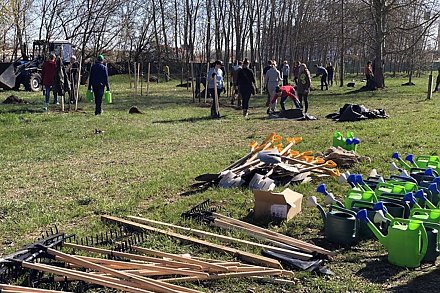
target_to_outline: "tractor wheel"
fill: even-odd
[[[41,90],[41,75],[38,73],[32,73],[27,81],[25,86],[28,91],[30,91],[37,92]]]

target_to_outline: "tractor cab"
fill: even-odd
[[[54,53],[58,57],[62,58],[64,64],[70,63],[70,58],[73,52],[72,45],[70,41],[64,40],[54,40],[48,42],[44,40],[35,40],[33,43],[33,48],[32,53],[33,59],[41,60],[43,61],[50,53]]]
[[[63,64],[68,64],[73,53],[72,44],[66,40],[54,40],[50,41],[40,40],[36,40],[33,42],[32,55],[27,57],[27,54],[20,59],[12,63],[0,63],[0,88],[9,89],[14,89],[18,90],[22,83],[27,91],[37,91],[41,90],[41,80],[42,82],[41,73],[42,65],[50,53],[54,53],[58,57],[62,58]]]

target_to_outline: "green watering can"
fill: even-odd
[[[112,95],[110,91],[105,91],[104,98],[105,98],[105,102],[108,104],[111,104],[112,102]]]
[[[355,201],[376,202],[377,198],[374,192],[372,191],[364,191],[357,188],[352,188],[348,193],[348,194],[345,199],[344,204],[346,208],[350,208],[353,206],[352,202]]]
[[[358,223],[355,212],[335,205],[331,205],[328,212],[326,213],[321,205],[319,205],[315,196],[311,196],[308,200],[307,205],[317,207],[323,219],[324,223],[324,233],[327,240],[333,243],[342,245],[346,246],[351,245],[358,241]]]
[[[440,254],[440,240],[439,236],[440,226],[439,222],[440,218],[440,210],[431,210],[416,208],[411,209],[411,220],[418,220],[423,221],[423,225],[426,229],[428,240],[428,246],[427,251],[422,261],[425,262],[435,262]],[[381,212],[381,214],[376,214],[373,220],[375,223],[379,221],[383,223],[391,221],[395,218],[387,210],[387,208],[382,205],[376,204],[374,207],[375,210]],[[384,214],[386,218],[380,216]]]
[[[398,185],[386,182],[381,182],[380,184],[379,182],[376,186],[375,192],[377,196],[379,196],[383,193],[389,193],[400,194],[404,195],[409,191],[404,188],[406,187],[402,185]]]
[[[376,214],[376,210],[375,207],[377,203],[369,202],[359,200],[353,200],[351,210],[357,212],[363,209],[367,211],[368,218],[372,221],[377,228],[385,235],[387,234],[388,223],[382,221],[377,223],[373,220]],[[374,238],[375,235],[365,222],[359,221],[358,225],[359,227],[359,235],[365,238]],[[382,206],[386,207],[385,203],[382,203]]]
[[[420,220],[424,222],[435,223],[440,223],[440,209],[430,209],[416,208],[412,208],[410,214],[410,218],[413,219]]]
[[[422,221],[417,220],[403,219],[398,218],[391,220],[388,230],[388,235],[385,237],[369,219],[366,210],[362,210],[357,213],[357,218],[361,221],[366,222],[377,238],[388,250],[388,261],[392,264],[403,267],[417,267],[419,266],[427,251],[428,245],[428,236]]]
[[[92,90],[87,90],[86,95],[86,97],[87,101],[92,102],[94,99],[94,95]]]

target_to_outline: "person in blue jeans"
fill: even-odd
[[[52,91],[54,86],[55,80],[55,76],[57,69],[56,60],[55,62],[56,57],[53,53],[51,55],[50,53],[48,60],[46,60],[43,64],[41,73],[42,77],[43,93],[45,98],[44,109],[46,112],[48,109],[48,107],[51,89]],[[57,92],[55,90],[53,91],[54,97],[54,104],[58,104]]]
[[[103,63],[104,59],[104,55],[98,55],[95,64],[91,67],[90,74],[88,89],[93,91],[95,102],[95,115],[100,115],[102,112],[102,101],[104,93],[105,88],[110,91],[108,80],[108,76],[107,67]]]
[[[215,84],[217,88],[217,99],[220,100],[220,93],[224,90],[224,85],[223,72],[221,68],[223,65],[222,61],[216,60],[213,65],[208,72],[207,77],[207,88],[209,96],[212,98],[211,114],[211,118],[221,118],[217,105],[215,101]]]

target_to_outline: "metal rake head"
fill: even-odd
[[[217,208],[215,207],[210,206],[210,199],[208,199],[195,206],[188,211],[181,214],[181,217],[185,219],[194,219],[200,221],[204,223],[209,223],[213,221],[214,220],[213,215],[213,213],[217,211]]]

